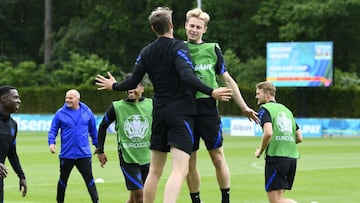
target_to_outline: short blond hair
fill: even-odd
[[[199,8],[194,8],[196,9],[189,10],[186,14],[186,21],[188,21],[191,17],[195,17],[200,19],[204,21],[206,27],[210,20],[210,18],[209,14],[203,11]]]
[[[264,93],[268,92],[269,94],[270,92],[270,95],[275,97],[276,93],[276,87],[273,85],[274,84],[268,81],[262,81],[264,82],[260,82],[256,84],[256,89],[263,90]]]
[[[170,28],[169,24],[173,23],[172,22],[172,10],[171,10],[167,7],[158,7],[154,10],[153,10],[148,18],[149,21],[155,32],[160,35],[164,34],[170,30]]]

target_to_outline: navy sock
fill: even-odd
[[[228,189],[221,189],[222,199],[221,203],[229,203],[230,201],[230,188],[226,188]]]
[[[199,192],[195,192],[197,193],[190,193],[190,198],[191,196],[192,203],[201,203],[200,196]]]

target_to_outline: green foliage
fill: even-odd
[[[173,0],[134,1],[122,0],[52,1],[52,63],[45,69],[43,65],[43,48],[44,4],[34,0],[22,1],[2,0],[0,4],[0,24],[2,29],[0,33],[0,68],[1,74],[0,83],[22,87],[51,86],[55,88],[82,86],[93,88],[95,74],[105,74],[108,70],[120,78],[124,72],[131,72],[135,59],[142,48],[157,37],[151,31],[147,18],[151,11],[158,6],[169,6],[173,11],[174,34],[178,38],[185,39],[184,24],[186,11],[197,6],[194,0],[177,1]],[[359,86],[360,64],[360,34],[360,21],[356,20],[360,14],[360,0],[354,0],[285,0],[237,0],[208,0],[202,2],[202,8],[210,14],[211,18],[207,32],[204,36],[205,41],[218,42],[223,50],[227,67],[232,76],[238,83],[247,102],[253,104],[254,85],[258,82],[265,80],[266,54],[265,46],[267,42],[288,41],[334,41],[334,48],[335,80],[335,87],[324,89],[280,89],[279,99],[287,102],[294,106],[297,112],[304,115],[335,116],[346,116],[355,117],[359,115],[356,110],[342,109],[336,102],[340,99],[342,104],[348,102],[356,106],[360,105],[357,90]],[[227,114],[238,113],[236,105],[231,103],[221,106]],[[37,107],[33,112],[48,111],[40,108],[45,105]],[[333,106],[338,106],[336,112],[328,112]],[[63,91],[59,96],[51,95],[63,101]],[[29,94],[26,100],[31,102],[34,95]],[[307,102],[299,102],[303,97],[307,98]],[[316,97],[321,97],[321,103],[317,103]],[[337,93],[346,98],[338,99]],[[42,97],[36,101],[42,105]],[[315,103],[317,107],[306,105]],[[32,106],[25,109],[31,112]],[[89,97],[95,93],[90,91]],[[342,90],[347,95],[341,95]],[[45,95],[49,93],[40,91]],[[287,95],[283,99],[281,95]]]
[[[2,76],[0,79],[0,84],[10,84],[19,87],[44,86],[59,86],[64,85],[77,86],[86,85],[84,86],[94,85],[96,75],[101,74],[106,75],[106,72],[110,71],[114,76],[121,79],[125,74],[122,70],[113,65],[94,54],[84,56],[77,53],[70,52],[70,59],[67,61],[62,61],[59,68],[53,71],[45,69],[43,65],[38,65],[33,61],[24,61],[15,66],[10,61],[0,62],[0,69]]]
[[[79,18],[75,18],[69,23],[68,27],[63,27],[59,29],[59,31],[55,33],[53,38],[55,42],[53,45],[52,63],[53,69],[57,68],[62,61],[70,60],[70,54],[74,52],[84,54],[88,53],[88,51],[81,48],[89,44],[92,44],[90,40],[92,32],[93,32],[92,28],[88,26],[85,22],[81,22]]]
[[[13,85],[17,87],[28,86],[35,86],[42,85],[46,83],[46,75],[47,75],[43,67],[44,66],[37,66],[36,62],[30,61],[25,61],[15,65],[10,61],[0,62],[0,70],[2,77],[0,77],[0,84],[8,84]]]
[[[137,56],[143,47],[155,39],[156,35],[151,31],[147,17],[153,9],[159,6],[167,6],[171,8],[178,9],[187,6],[186,2],[190,2],[189,0],[180,2],[174,1],[160,1],[162,0],[151,1],[106,0],[106,1],[94,0],[83,4],[81,8],[84,12],[82,17],[76,17],[71,19],[70,23],[61,27],[56,33],[54,40],[54,50],[53,59],[57,62],[63,60],[67,60],[69,52],[71,51],[83,54],[96,54],[100,57],[105,59],[116,65],[123,67],[125,72],[130,72]],[[174,12],[174,24],[180,27],[179,19]],[[185,11],[181,10],[178,14],[181,14],[183,20]]]
[[[360,79],[355,71],[351,73],[349,72],[344,72],[339,69],[336,68],[335,71],[335,86],[339,88],[345,89],[352,88],[360,88]]]
[[[64,97],[67,90],[72,89],[76,89],[80,92],[81,96],[81,100],[91,107],[95,113],[101,113],[105,112],[112,101],[127,97],[124,91],[119,92],[117,91],[100,91],[95,88],[97,88],[94,84],[77,86],[64,84],[64,85],[52,87],[49,86],[45,87],[24,87],[18,88],[19,92],[22,102],[19,113],[34,114],[52,114],[60,107],[64,104]],[[145,86],[145,90],[143,95],[147,97],[152,97],[153,91],[152,87],[149,86]]]
[[[359,75],[360,71],[360,54],[357,47],[360,47],[360,39],[359,34],[360,26],[359,21],[354,20],[360,13],[360,1],[356,0],[346,0],[342,1],[334,0],[326,0],[322,1],[314,0],[305,0],[301,1],[293,0],[282,1],[278,0],[266,0],[261,2],[256,13],[252,18],[255,23],[263,28],[261,32],[257,34],[261,42],[265,43],[269,41],[333,41],[335,48],[336,65],[345,71],[356,70]],[[269,39],[268,35],[274,37]]]
[[[0,62],[7,60],[17,63],[24,61],[41,61],[42,57],[39,53],[39,50],[43,41],[44,21],[42,13],[43,8],[43,4],[35,0],[24,1],[8,0],[1,0],[0,3],[0,49]]]
[[[52,84],[57,85],[75,85],[73,86],[82,85],[94,85],[95,80],[94,80],[97,74],[101,74],[105,75],[108,70],[115,76],[123,76],[124,72],[115,67],[115,65],[111,65],[108,61],[103,60],[96,55],[92,54],[84,56],[77,53],[70,52],[70,61],[64,61],[60,63],[61,69],[54,70],[52,74]]]
[[[246,1],[246,0],[237,1],[229,0],[222,1],[216,0],[203,1],[203,10],[209,13],[211,19],[209,23],[207,32],[204,36],[204,40],[210,42],[218,42],[224,51],[230,49],[243,61],[265,54],[263,50],[263,41],[258,38],[255,34],[261,32],[261,30],[250,19],[256,12],[261,1],[257,0]]]
[[[348,17],[351,9],[349,6],[352,4],[351,1],[344,1],[328,0],[319,2],[315,0],[306,0],[301,2],[294,0],[283,1],[275,0],[262,1],[257,14],[253,18],[256,23],[263,25],[270,26],[275,23],[279,23],[278,31],[279,31],[279,40],[290,41],[295,40],[300,37],[313,38],[318,38],[325,35],[329,25],[332,20],[337,20],[338,17]]]
[[[208,31],[204,37],[206,41],[219,43],[224,50],[231,49],[242,62],[259,57],[265,57],[265,46],[266,42],[283,41],[334,41],[336,57],[336,66],[344,71],[360,73],[360,57],[357,49],[360,45],[360,39],[359,35],[360,23],[356,20],[360,13],[360,2],[356,0],[305,0],[301,1],[295,0],[282,1],[278,0],[241,0],[237,1],[229,0],[208,0],[202,2],[202,8],[211,15]],[[155,39],[155,35],[151,31],[147,19],[150,12],[158,6],[167,6],[173,9],[174,32],[178,38],[185,38],[183,28],[186,11],[196,6],[196,1],[190,0],[177,1],[171,0],[133,1],[125,0],[93,0],[89,1],[52,1],[52,63],[50,67],[54,69],[60,68],[59,64],[63,61],[69,60],[71,51],[83,55],[96,54],[101,58],[121,67],[127,72],[131,71],[133,63],[142,47]],[[17,63],[23,61],[34,61],[38,64],[42,64],[43,40],[43,18],[44,4],[34,0],[26,1],[2,0],[0,6],[0,24],[4,31],[0,33],[0,61],[10,60]]]
[[[323,87],[321,88],[278,88],[276,97],[277,101],[286,105],[293,111],[296,116],[301,117],[317,117],[324,118],[328,117],[343,118],[356,118],[360,117],[360,109],[356,107],[360,105],[360,88],[343,88],[333,87],[327,88]],[[64,85],[53,87],[24,87],[18,88],[22,102],[20,113],[38,114],[39,113],[52,113],[62,105],[64,101],[64,97],[66,90],[75,88],[80,91],[82,100],[90,106],[97,113],[103,113],[112,101],[125,97],[125,92],[109,91],[97,91],[95,85],[80,86]],[[243,114],[233,100],[229,102],[219,102],[220,114],[228,116],[239,116]],[[258,108],[255,97],[255,87],[243,86],[239,86],[242,95],[247,104],[254,109]],[[153,90],[152,86],[145,86],[144,96],[152,98],[153,94]]]
[[[266,62],[264,58],[260,57],[258,57],[254,59],[250,59],[245,62],[246,63],[241,63],[240,60],[235,54],[232,50],[226,50],[224,54],[224,59],[226,63],[226,66],[229,72],[236,81],[240,87],[245,86],[253,88],[253,86],[254,88],[256,83],[266,80],[265,76],[266,74]]]

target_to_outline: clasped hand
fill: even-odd
[[[229,101],[231,99],[232,95],[232,89],[224,87],[222,87],[214,89],[211,96],[216,99],[222,101]]]

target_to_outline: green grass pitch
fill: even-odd
[[[292,198],[301,203],[337,203],[342,202],[351,203],[360,202],[360,137],[355,138],[305,138],[303,143],[299,145],[301,156],[298,162],[298,169],[293,190],[286,192],[286,197]],[[5,184],[5,203],[44,203],[55,202],[57,181],[59,174],[59,165],[58,154],[51,154],[48,149],[46,132],[19,132],[17,142],[18,153],[27,178],[28,188],[28,195],[23,199],[18,190],[18,179],[7,160],[6,165],[10,168],[8,177],[4,180]],[[237,137],[225,136],[224,144],[226,157],[231,173],[231,203],[263,203],[267,202],[264,186],[263,168],[264,164],[263,158],[258,159],[254,158],[254,152],[260,141],[260,137]],[[118,161],[116,149],[116,139],[114,134],[108,134],[105,146],[105,151],[109,158],[105,168],[101,168],[96,157],[93,157],[93,167],[94,177],[103,179],[105,183],[97,183],[98,192],[102,203],[125,203],[129,194],[126,189]],[[215,172],[206,150],[202,147],[199,153],[198,165],[201,175],[201,194],[203,203],[213,203],[220,202],[220,194],[215,176]],[[90,198],[79,172],[74,168],[70,177],[66,193],[65,202],[69,203],[90,202]],[[163,190],[169,171],[168,165],[159,184],[156,202],[162,203]],[[186,184],[184,184],[178,200],[179,203],[189,203],[190,201]]]

